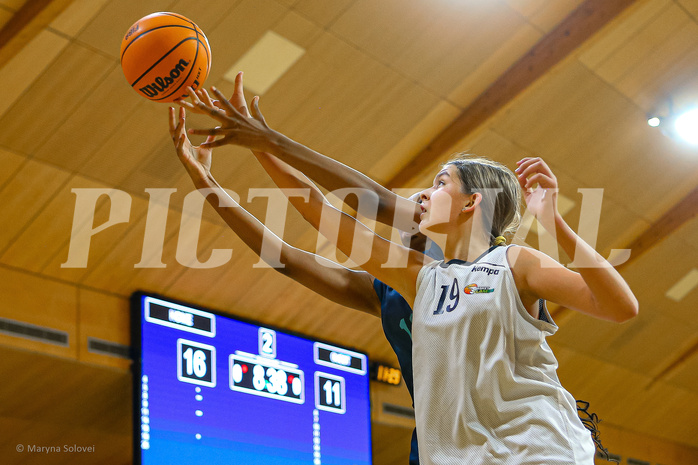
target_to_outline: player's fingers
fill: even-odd
[[[544,173],[549,175],[551,174],[547,168],[540,159],[533,159],[526,162],[519,167],[516,172],[517,176],[521,178],[525,179],[534,174],[539,172]]]
[[[210,135],[214,136],[219,135],[226,135],[228,132],[228,130],[223,128],[211,128],[207,129],[190,129],[187,131],[189,134],[200,135],[204,135],[208,136]]]
[[[523,171],[532,165],[534,165],[539,159],[540,158],[532,157],[527,157],[517,162],[518,166],[515,171],[516,173],[520,175]]]
[[[222,123],[227,121],[225,112],[218,108],[206,106],[202,101],[195,106],[199,111],[212,117]]]
[[[264,124],[265,127],[269,127],[268,126],[259,108],[259,96],[255,96],[252,101],[252,107],[253,117]]]
[[[173,103],[175,103],[181,107],[188,109],[192,111],[196,111],[197,109],[193,104],[185,100],[177,100]]]
[[[237,73],[235,80],[235,90],[241,92],[243,91],[243,72],[241,71]]]
[[[207,106],[211,107],[215,107],[217,102],[213,100],[205,89],[202,89],[201,94],[202,92],[202,100]]]
[[[174,136],[175,126],[176,126],[175,119],[175,110],[173,107],[169,107],[168,112],[168,116],[169,116],[168,120],[169,126],[169,131],[172,138]]]
[[[184,144],[185,136],[186,135],[182,134],[177,138],[175,140],[175,144],[176,152],[177,154],[180,158],[184,156],[183,146]]]
[[[228,143],[229,138],[225,137],[224,138],[216,140],[214,140],[210,142],[207,141],[201,144],[202,147],[209,148],[214,148],[229,144]]]
[[[546,189],[555,187],[550,177],[542,173],[537,173],[529,177],[526,181],[525,188],[530,188],[537,184],[542,188]]]
[[[191,100],[192,104],[196,105],[200,100],[198,95],[196,91],[190,86],[187,87],[187,92]]]
[[[243,72],[241,71],[236,75],[235,82],[235,88],[234,93],[230,100],[230,101],[236,108],[240,113],[247,117],[251,116],[250,115],[245,98],[244,92],[243,77]]]
[[[216,87],[211,87],[211,89],[214,94],[218,99],[223,107],[230,116],[232,116],[239,113],[235,108]]]
[[[173,137],[177,137],[177,135],[184,133],[185,123],[185,118],[184,109],[180,107],[178,117],[175,121],[173,118],[174,125],[175,123]]]

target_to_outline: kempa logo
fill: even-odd
[[[186,69],[189,64],[190,63],[181,58],[180,60],[170,72],[168,76],[162,77],[157,77],[154,82],[139,89],[142,92],[148,97],[151,98],[156,96],[160,93],[165,91]]]
[[[488,277],[490,275],[498,275],[500,270],[496,269],[494,269],[482,266],[476,266],[470,271],[475,272],[482,272],[487,273]]]
[[[467,285],[464,289],[464,293],[467,294],[476,294],[491,293],[495,290],[494,289],[486,286],[480,287],[476,284],[469,284],[471,285]]]

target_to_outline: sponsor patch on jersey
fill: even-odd
[[[490,293],[494,292],[494,288],[489,287],[485,286],[477,286],[479,285],[473,283],[466,286],[465,285],[464,292],[467,294],[481,294]]]

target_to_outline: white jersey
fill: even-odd
[[[418,276],[413,325],[414,398],[421,465],[492,465],[496,464],[527,465],[593,465],[595,450],[591,435],[578,418],[575,398],[561,386],[556,373],[557,362],[545,338],[558,330],[545,306],[541,304],[541,317],[536,319],[528,313],[521,302],[506,256],[509,247],[500,246],[492,249],[473,263],[457,260],[432,262],[422,268]]]

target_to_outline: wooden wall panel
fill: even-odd
[[[134,202],[138,205],[137,212],[132,211],[128,226],[118,224],[113,227],[115,231],[102,241],[102,245],[95,252],[91,250],[90,261],[86,270],[75,272],[75,276],[84,284],[95,288],[106,290],[122,295],[128,295],[133,289],[129,283],[133,275],[137,270],[134,266],[143,260],[148,263],[154,263],[155,259],[151,258],[158,251],[154,250],[143,250],[144,246],[148,205],[145,200],[133,196]],[[175,224],[168,212],[168,219],[166,237],[174,234],[170,226]],[[64,257],[68,255],[66,250]],[[51,264],[55,266],[55,262]]]
[[[530,23],[546,33],[551,31],[583,2],[583,0],[574,0],[563,2],[552,0],[548,0],[543,7],[539,9],[529,17]]]
[[[698,20],[698,4],[693,0],[678,0],[678,3],[690,13],[693,18]]]
[[[576,398],[588,401],[591,405],[590,411],[596,412],[603,421],[612,424],[619,425],[636,432],[650,432],[655,437],[696,447],[692,434],[681,426],[698,412],[698,395],[663,383],[658,383],[650,386],[651,379],[647,375],[635,373],[621,366],[601,361],[595,358],[565,348],[555,343],[553,338],[549,341],[559,362],[558,374],[563,386]],[[656,428],[657,422],[663,422],[667,418],[672,418],[672,422],[665,424],[661,430]],[[630,401],[619,403],[617,398],[620,394]]]
[[[597,74],[609,83],[616,83],[632,70],[642,66],[647,55],[657,49],[677,31],[687,24],[689,19],[683,11],[674,4],[661,11],[654,17],[632,37],[620,47],[616,51],[603,65],[596,69]]]
[[[507,40],[523,22],[521,16],[499,2],[464,1],[429,4],[421,2],[387,1],[379,3],[361,0],[354,3],[337,21],[331,28],[333,32],[407,77],[419,81],[428,91],[440,96],[446,96],[459,84],[462,76],[466,76],[495,51],[496,45]],[[371,27],[367,27],[366,18],[371,18]]]
[[[50,31],[44,31],[40,33],[19,52],[4,66],[0,70],[0,84],[3,89],[3,98],[0,104],[0,115],[4,114],[21,96],[32,84],[38,77],[68,45],[68,40]]]
[[[643,318],[637,317],[618,328],[613,334],[613,339],[604,343],[600,348],[601,358],[612,362],[638,373],[653,375],[657,374],[664,365],[666,360],[673,360],[682,354],[685,348],[677,344],[677,341],[689,341],[695,333],[695,329],[688,326],[682,322],[662,314],[661,309],[645,308],[643,312]]]
[[[205,269],[189,267],[183,267],[172,279],[167,281],[165,292],[170,296],[186,301],[199,302],[207,293],[209,289],[216,287],[225,287],[232,286],[239,289],[239,284],[242,280],[241,275],[247,275],[249,271],[233,267],[237,256],[248,253],[244,244],[224,225],[218,225],[204,224],[205,228],[211,231],[208,242],[201,241],[198,248],[200,252],[199,256],[201,261],[208,260],[213,249],[232,249],[232,257],[228,262],[220,266]],[[236,271],[238,276],[229,281],[222,278],[228,269]],[[131,286],[140,285],[140,278],[136,277]]]
[[[222,77],[258,40],[284,16],[288,10],[286,7],[272,0],[243,0],[235,3],[233,8],[227,13],[222,13],[220,20],[215,27],[205,32],[212,46],[212,65],[211,72],[207,81],[207,87],[220,82]]]
[[[27,0],[0,0],[0,5],[2,5],[10,11],[14,12],[15,11],[19,9],[26,1]]]
[[[428,143],[432,134],[438,133],[446,127],[450,121],[460,113],[460,109],[448,101],[441,101],[418,121],[408,133],[401,139],[365,173],[379,182],[384,183],[395,175],[401,168],[406,163],[416,155],[418,147],[422,147]],[[412,186],[406,186],[406,191],[402,195],[412,195],[405,193],[416,190],[412,188],[420,186],[416,184]]]
[[[637,124],[646,117],[637,107],[574,60],[567,62],[548,78],[545,86],[537,86],[520,99],[517,105],[493,123],[494,130],[507,135],[515,143],[564,168],[566,172],[590,187],[605,187],[605,193],[619,204],[648,221],[653,221],[689,191],[695,184],[690,173],[695,172],[695,160],[675,158],[664,165],[663,176],[658,177],[653,167],[659,154],[672,152],[671,141],[657,131],[652,132],[647,124]],[[650,194],[658,191],[666,193],[660,199]],[[579,92],[570,96],[568,89],[574,86]],[[567,124],[572,120],[576,121],[574,125]],[[653,189],[645,189],[652,184]]]
[[[279,22],[274,25],[272,30],[281,36],[305,49],[309,48],[318,38],[322,31],[314,21],[301,13],[292,10],[285,14]],[[315,2],[319,5],[325,5],[327,2]]]
[[[371,419],[373,423],[379,423],[411,429],[415,427],[415,423],[414,418],[408,418],[391,414],[384,411],[383,404],[385,403],[405,408],[406,409],[412,409],[412,400],[403,380],[400,385],[396,386],[386,384],[374,381],[370,382],[371,404]]]
[[[140,168],[143,162],[152,151],[166,143],[171,143],[168,131],[168,117],[165,107],[142,98],[130,113],[118,127],[118,130],[111,132],[80,169],[80,172],[119,188],[130,174]]]
[[[632,263],[623,269],[623,275],[635,293],[641,304],[640,313],[644,307],[660,310],[665,315],[680,322],[698,332],[698,323],[695,318],[695,308],[688,305],[680,305],[666,297],[665,293],[694,266],[695,262],[694,258],[698,255],[695,248],[685,244],[684,235],[678,235],[678,237],[671,237],[663,240],[652,249],[645,253],[641,261]]]
[[[698,462],[698,449],[687,447],[669,440],[660,440],[649,435],[638,434],[612,424],[602,423],[600,427],[602,432],[602,441],[609,451],[624,458],[624,462],[629,458],[665,465],[680,465]]]
[[[122,128],[122,123],[138,114],[137,104],[142,103],[143,98],[138,96],[128,85],[119,65],[114,62],[107,65],[108,72],[99,84],[78,97],[86,99],[74,111],[59,118],[57,127],[49,133],[42,144],[38,146],[35,154],[37,158],[68,169],[81,172],[88,177],[99,179],[101,171],[84,166],[89,159],[111,142],[108,138],[117,132],[116,140],[129,139],[133,145],[141,145],[143,142],[140,136]],[[126,159],[130,151],[116,152],[113,156],[119,160]],[[98,161],[105,163],[112,158],[100,159]]]
[[[69,6],[58,16],[50,23],[50,28],[62,33],[71,37],[75,37],[83,27],[91,21],[110,0],[73,0]]]
[[[271,102],[282,102],[281,107],[264,115],[272,125],[302,143],[364,172],[370,169],[373,160],[384,155],[416,124],[429,112],[438,101],[437,97],[374,59],[362,54],[353,47],[330,34],[324,33],[318,40],[284,77],[285,88],[271,88],[261,102],[263,112],[265,99]],[[357,106],[355,98],[361,94],[363,103]]]
[[[12,12],[4,9],[0,9],[0,28],[4,27],[10,20],[12,18],[13,14]]]
[[[595,71],[600,67],[622,47],[632,40],[634,36],[656,17],[669,7],[672,3],[671,0],[651,0],[642,2],[636,7],[632,15],[627,15],[622,21],[618,21],[615,27],[605,33],[598,36],[581,47],[578,59],[586,66]]]
[[[26,162],[26,158],[22,156],[6,150],[0,149],[0,164],[5,168],[0,173],[0,192],[6,182],[14,177],[22,165]]]
[[[90,352],[88,348],[88,338],[94,338],[127,346],[131,346],[130,327],[130,310],[128,298],[114,296],[85,289],[80,289],[78,298],[79,318],[78,328],[79,332],[78,353],[78,360],[85,363],[102,365],[116,368],[126,372],[131,366],[131,360]]]
[[[329,2],[322,0],[298,0],[293,6],[294,10],[300,14],[308,18],[316,24],[324,28],[332,25],[338,18],[342,16],[345,12],[356,0],[336,0]]]
[[[3,454],[3,463],[18,464],[38,462],[56,464],[131,463],[131,400],[130,375],[111,369],[97,367],[21,350],[0,347],[0,366],[5,373],[16,364],[24,368],[15,372],[13,383],[2,383],[0,393],[12,402],[4,402],[0,409],[0,426],[4,432],[0,445],[7,452]],[[49,455],[29,452],[26,446],[62,446],[74,444],[88,446],[95,445],[94,452],[81,454],[59,453]],[[26,448],[21,454],[16,452],[16,444],[23,444]]]
[[[0,231],[0,245],[4,249],[32,220],[37,213],[35,209],[27,209],[27,205],[31,205],[35,208],[39,209],[49,201],[69,178],[68,172],[50,167],[33,159],[24,164],[11,180],[0,190],[0,197],[3,201],[0,205],[0,217],[12,220],[6,221]]]
[[[682,344],[681,347],[687,356],[681,358],[675,369],[666,375],[664,379],[667,383],[682,389],[694,393],[698,384],[698,357],[695,356],[695,348],[698,341],[694,334],[690,341],[694,344]],[[687,353],[688,349],[692,352]]]
[[[372,424],[372,454],[375,465],[401,465],[408,463],[412,430],[407,428],[377,424]]]
[[[207,37],[212,29],[219,26],[227,28],[236,28],[237,25],[225,22],[225,16],[239,4],[241,0],[210,0],[206,2],[206,8],[201,8],[201,3],[196,0],[177,0],[168,5],[167,11],[171,11],[176,12],[190,19],[198,25]],[[212,49],[213,62],[216,63],[218,59],[222,58],[217,50],[215,54]]]
[[[529,24],[524,24],[515,30],[514,34],[500,45],[498,49],[487,58],[471,72],[465,75],[463,80],[448,96],[448,100],[456,103],[463,109],[467,107],[481,94],[500,76],[543,37],[542,33]]]
[[[692,54],[698,46],[698,24],[688,19],[682,26],[677,26],[674,34],[662,42],[650,53],[644,54],[641,64],[631,69],[618,81],[617,86],[620,91],[634,100],[640,102],[644,108],[650,108],[666,95],[679,94],[685,90],[681,88],[687,86],[686,80],[698,72],[698,67],[695,63],[695,55]],[[688,54],[694,56],[693,67],[687,64],[681,69],[680,64]]]
[[[121,41],[131,25],[144,16],[157,11],[169,11],[168,7],[172,4],[171,0],[150,0],[146,3],[138,0],[124,0],[122,1],[111,1],[104,6],[81,31],[76,38],[80,41],[90,45],[105,55],[114,59],[119,58]]]
[[[183,238],[180,230],[178,234],[170,236],[165,243],[163,255],[163,262],[167,264],[167,268],[144,268],[134,271],[129,287],[133,289],[140,286],[149,289],[165,293],[177,278],[192,267],[198,266],[196,262],[180,263],[177,258],[177,249],[197,251],[196,260],[202,263],[207,261],[211,255],[211,250],[215,248],[226,249],[225,241],[215,241],[221,233],[221,226],[213,226],[208,223],[202,223],[199,236],[198,243],[188,242],[188,238]],[[197,218],[190,221],[198,222]],[[216,268],[219,270],[226,265]]]
[[[75,195],[71,189],[108,189],[105,185],[77,176],[73,176],[55,192],[49,202],[33,211],[36,216],[26,227],[20,236],[6,248],[0,257],[0,262],[16,267],[35,272],[39,272],[57,253],[69,243],[72,231],[73,219],[75,212]]]
[[[128,209],[128,222],[115,224],[91,236],[88,260],[86,267],[62,267],[61,265],[67,262],[69,255],[69,242],[41,269],[42,274],[73,282],[80,282],[96,268],[107,255],[121,243],[123,238],[134,228],[142,223],[138,220],[144,217],[147,206],[145,201],[135,196],[131,196],[131,203]],[[113,207],[116,217],[126,210],[127,206],[119,202],[112,203],[106,196],[102,196],[97,202],[93,224],[83,224],[79,231],[89,228],[97,227],[107,221]],[[141,239],[135,247],[139,248],[142,243],[142,234]],[[81,233],[75,232],[76,238]],[[132,244],[124,244],[128,247]]]
[[[62,52],[46,70],[46,74],[36,80],[28,90],[0,119],[3,131],[0,135],[0,143],[20,153],[32,153],[61,123],[62,119],[58,114],[68,114],[76,108],[86,93],[104,79],[109,68],[110,60],[81,45],[71,44]],[[47,111],[46,102],[50,100],[54,111]],[[80,72],[76,75],[78,68]]]
[[[17,337],[5,334],[0,334],[0,344],[73,359],[77,358],[77,294],[74,287],[48,279],[0,266],[0,294],[3,298],[0,302],[0,317],[67,332],[68,336],[69,347],[65,347],[49,343]]]

